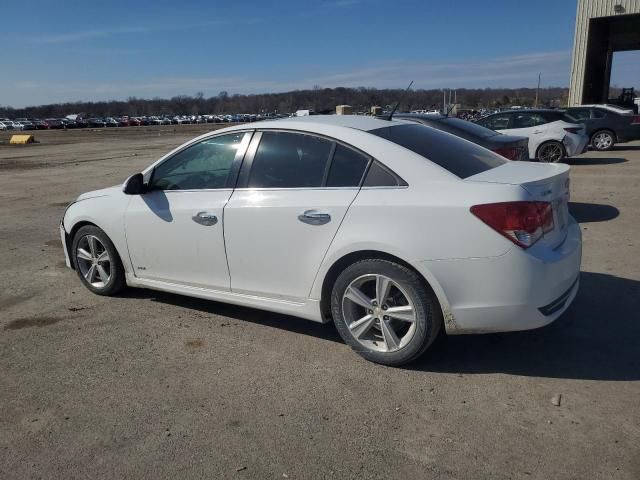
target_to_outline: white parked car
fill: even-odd
[[[398,365],[411,361],[425,351],[443,328],[450,334],[508,331],[536,328],[554,321],[570,304],[577,292],[581,257],[580,229],[568,212],[569,166],[511,161],[456,136],[412,122],[356,116],[311,116],[240,125],[211,132],[180,146],[121,185],[80,195],[65,211],[60,228],[67,265],[76,270],[85,287],[100,295],[113,295],[126,286],[143,287],[263,309],[322,322],[333,320],[344,341],[364,357],[379,363]]]
[[[524,110],[499,112],[479,119],[476,123],[490,129],[509,135],[525,136],[529,138],[529,158],[544,162],[560,162],[566,158],[583,153],[587,148],[589,140],[583,125],[574,122],[562,111],[556,110],[528,109]]]

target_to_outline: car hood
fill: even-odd
[[[80,201],[99,197],[110,196],[122,192],[122,185],[118,185],[102,189],[86,192],[80,195],[75,201]]]

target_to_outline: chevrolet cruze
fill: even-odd
[[[411,122],[352,116],[314,116],[241,125],[215,131],[186,142],[119,186],[82,194],[66,209],[60,228],[67,263],[90,291],[102,295],[114,295],[126,286],[148,288],[263,309],[322,322],[333,320],[343,340],[366,359],[389,365],[403,365],[423,353],[443,329],[449,334],[509,331],[537,328],[552,322],[570,305],[578,289],[581,254],[581,230],[568,212],[569,172],[568,165],[511,162],[482,147],[445,132]]]

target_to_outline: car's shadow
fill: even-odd
[[[640,334],[640,281],[621,278],[606,274],[583,272],[579,291],[574,302],[559,320],[544,328],[532,331],[485,335],[451,336],[435,344],[431,351],[410,368],[427,371],[474,374],[501,373],[516,375],[562,378],[618,381],[625,380],[640,380],[640,357],[638,345]]]
[[[583,223],[602,222],[612,220],[619,216],[620,212],[616,207],[610,205],[576,202],[569,202],[569,210],[571,214],[578,223]]]
[[[449,336],[438,340],[421,359],[405,368],[422,371],[470,374],[503,373],[515,375],[576,379],[609,380],[640,380],[640,351],[638,345],[640,338],[640,281],[598,273],[582,272],[579,291],[573,304],[557,321],[544,328],[530,331],[498,334]],[[130,289],[126,296],[147,299],[288,331],[312,336],[323,340],[342,342],[333,324],[321,324],[284,315],[266,312],[254,309],[148,290]]]
[[[627,145],[624,144],[620,145],[615,145],[613,149],[615,151],[636,151],[640,150],[640,145]]]
[[[138,288],[134,289],[127,289],[122,295],[123,297],[147,299],[156,302],[164,303],[245,322],[249,322],[311,336],[321,339],[338,342],[343,342],[332,324],[323,324],[291,316],[259,310],[254,308],[240,306],[158,291]]]
[[[564,160],[564,162],[570,165],[580,166],[581,165],[602,165],[619,164],[628,162],[628,160],[624,158],[614,157],[572,157]]]

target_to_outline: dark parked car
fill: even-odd
[[[64,118],[65,119],[60,119],[65,129],[73,129],[77,128],[77,124],[75,120]]]
[[[129,126],[140,126],[141,124],[141,122],[139,118],[133,117],[129,117],[128,122],[129,122]]]
[[[394,115],[394,118],[408,120],[423,124],[433,128],[447,132],[470,141],[493,151],[511,160],[529,161],[528,142],[528,137],[504,135],[489,129],[462,119],[434,114],[417,114],[399,113]]]
[[[39,130],[49,129],[49,125],[47,121],[38,119],[34,119],[33,122],[33,123],[38,131]]]
[[[77,119],[76,117],[75,123],[77,128],[87,128],[89,125],[88,121],[84,119],[78,117]]]
[[[568,108],[565,112],[577,122],[584,124],[590,140],[590,144],[594,150],[604,151],[612,149],[616,143],[622,143],[640,139],[640,115],[634,115],[632,111],[611,105],[585,105],[581,106]]]
[[[65,124],[62,120],[53,118],[45,120],[48,125],[49,130],[50,129],[63,129],[65,128]]]
[[[114,119],[111,117],[107,117],[103,120],[104,122],[106,127],[115,127],[119,126],[118,122]]]
[[[98,127],[98,128],[105,127],[105,124],[103,120],[98,118],[89,118],[88,121],[89,127],[95,128]]]

